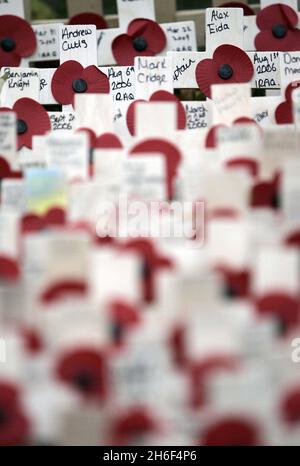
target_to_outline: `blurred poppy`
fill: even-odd
[[[4,381],[0,381],[0,446],[21,446],[25,444],[28,439],[30,429],[29,420],[23,410],[20,399],[20,395],[17,387],[10,383]]]
[[[229,416],[216,422],[205,429],[201,437],[200,445],[207,446],[255,446],[259,444],[259,440],[257,428],[252,422],[246,419],[232,416]]]
[[[80,13],[75,15],[71,17],[68,23],[70,25],[95,25],[97,29],[105,29],[109,26],[108,25],[105,19],[101,15],[91,12],[88,12],[84,13]]]

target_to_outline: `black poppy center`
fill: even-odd
[[[16,46],[16,44],[14,40],[12,38],[6,37],[1,40],[1,45],[2,49],[6,52],[10,52],[14,50]]]
[[[80,390],[85,391],[89,391],[92,387],[94,383],[94,380],[92,375],[86,372],[79,372],[74,378],[74,383]]]
[[[87,84],[85,80],[81,79],[77,79],[73,81],[72,85],[74,92],[78,93],[82,93],[86,92],[87,88]]]
[[[6,412],[2,409],[0,407],[0,427],[4,425],[6,422],[8,418]]]
[[[27,130],[28,128],[27,124],[24,120],[20,119],[18,119],[17,122],[17,134],[20,135],[24,134]]]
[[[281,24],[274,24],[272,28],[272,32],[275,38],[281,39],[285,37],[287,33],[287,28],[285,25]]]
[[[218,73],[219,77],[224,80],[228,80],[229,79],[233,76],[233,71],[232,67],[228,64],[224,64],[219,68]]]
[[[133,42],[133,46],[136,51],[141,52],[145,50],[148,46],[147,42],[142,36],[134,38]]]

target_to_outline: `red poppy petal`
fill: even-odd
[[[207,428],[202,435],[201,445],[208,446],[254,446],[258,444],[258,435],[256,427],[250,422],[246,420],[233,417],[228,417]]]
[[[264,8],[258,13],[256,21],[257,25],[260,30],[265,30],[267,29],[272,30],[272,26],[277,24],[281,24],[285,25],[291,29],[297,26],[298,20],[298,16],[296,12],[289,6],[277,3],[277,4],[268,6]]]
[[[27,214],[22,217],[21,222],[21,229],[22,233],[29,233],[39,231],[43,229],[45,225],[43,219],[37,215],[35,214]]]
[[[0,157],[0,180],[6,178],[8,178],[11,172],[11,169],[9,164],[6,159],[5,159],[2,157]]]
[[[291,424],[299,423],[300,417],[300,390],[299,385],[290,390],[284,397],[281,403],[281,408],[282,416],[284,420]]]
[[[0,46],[0,68],[3,67],[16,67],[20,65],[21,59],[21,58],[17,53],[13,52],[5,52]]]
[[[179,151],[176,146],[169,142],[164,140],[158,139],[151,139],[137,144],[131,151],[130,155],[134,156],[137,154],[142,156],[143,154],[147,155],[147,153],[156,153],[160,154],[164,156],[166,160],[167,170],[167,188],[168,196],[171,200],[173,197],[173,188],[174,179],[177,173],[177,169],[179,165],[181,159],[181,155]]]
[[[251,61],[246,53],[237,47],[225,44],[218,47],[215,51],[212,59],[207,59],[200,61],[196,68],[196,77],[197,83],[202,92],[208,97],[211,97],[211,85],[215,84],[238,83],[243,83],[251,81],[254,73],[254,69]],[[223,64],[227,64],[231,66],[233,70],[233,74],[231,78],[227,80],[222,79],[218,74],[219,67]]]
[[[89,147],[92,149],[96,147],[96,143],[97,139],[95,132],[89,128],[80,128],[75,131],[77,132],[83,132],[86,134],[87,134],[89,142]]]
[[[278,105],[275,111],[275,119],[278,124],[289,124],[293,123],[293,109],[291,101],[285,101]]]
[[[267,30],[264,30],[257,34],[254,41],[256,50],[261,51],[300,51],[300,32],[297,28],[292,30],[288,30],[286,35],[283,39],[278,39],[273,35],[271,31]]]
[[[53,226],[57,226],[64,225],[66,222],[66,214],[65,210],[59,207],[52,207],[54,208],[50,208],[44,216],[44,221],[45,225]]]
[[[256,309],[259,314],[273,316],[279,318],[288,328],[294,326],[298,324],[300,315],[299,300],[293,297],[283,293],[278,292],[274,292],[260,298],[256,299]]]
[[[212,149],[217,147],[217,132],[219,128],[224,128],[227,126],[223,125],[219,124],[220,125],[215,125],[210,128],[206,136],[205,145],[206,148],[210,148]]]
[[[293,91],[299,87],[300,86],[300,82],[298,81],[293,81],[293,82],[289,84],[286,88],[285,93],[286,100],[291,100]]]
[[[105,29],[109,26],[108,25],[106,21],[102,16],[95,13],[89,12],[85,13],[80,13],[71,17],[68,23],[70,25],[95,25],[97,29]]]
[[[52,78],[51,87],[52,93],[56,101],[64,105],[73,104],[74,92],[72,86],[73,80],[82,78],[83,69],[82,65],[76,61],[72,60],[67,61],[58,67],[54,74]]]
[[[35,51],[37,46],[37,42],[35,34],[29,23],[23,19],[19,17],[11,15],[1,15],[0,34],[0,40],[4,38],[8,37],[14,40],[16,44],[16,48],[13,52],[21,57],[26,57],[32,55]]]
[[[123,145],[121,141],[118,136],[112,133],[105,133],[103,134],[97,138],[96,142],[95,147],[99,149],[122,149]]]
[[[88,87],[87,92],[90,93],[109,93],[110,91],[110,86],[108,78],[104,73],[99,70],[96,66],[92,65],[93,66],[89,66],[83,70],[82,77],[87,83]]]
[[[147,55],[146,51],[141,52],[137,52],[133,47],[132,38],[126,34],[122,34],[114,39],[112,45],[112,49],[114,57],[118,65],[123,66],[127,66],[134,65],[134,60],[136,56],[140,56]]]
[[[55,301],[63,298],[69,295],[74,295],[81,296],[86,294],[87,290],[87,286],[85,282],[73,280],[65,280],[51,285],[42,293],[41,298],[42,302],[49,304]]]
[[[253,9],[250,6],[240,2],[227,2],[220,5],[219,8],[242,8],[244,13],[244,16],[250,16],[255,15],[255,13]]]
[[[242,168],[246,170],[250,175],[250,176],[255,177],[258,175],[259,169],[259,165],[257,161],[256,160],[244,157],[234,157],[236,158],[230,160],[226,162],[226,167],[230,169],[238,169]]]
[[[135,19],[129,24],[127,32],[129,36],[133,37],[137,37],[141,36],[147,41],[149,50],[150,50],[156,54],[162,51],[166,46],[166,42],[167,42],[165,34],[162,28],[154,21],[148,19],[138,18]]]
[[[181,130],[186,128],[186,115],[184,107],[178,97],[171,93],[167,91],[161,90],[163,91],[157,91],[150,96],[150,101],[165,102],[175,102],[177,105],[177,129]]]
[[[296,230],[288,235],[285,239],[284,243],[286,246],[297,247],[295,248],[300,248],[300,230]]]
[[[15,281],[19,278],[20,274],[19,266],[18,265],[16,261],[9,258],[1,255],[0,258],[0,278],[5,280],[14,282]]]
[[[126,115],[126,121],[128,129],[131,135],[134,136],[135,134],[135,118],[136,106],[138,102],[146,102],[146,101],[142,99],[137,99],[139,100],[136,100],[129,105]]]
[[[17,118],[25,121],[28,127],[27,131],[22,135],[18,135],[18,144],[19,148],[25,146],[31,149],[32,147],[32,135],[43,135],[51,129],[51,124],[50,119],[47,112],[44,107],[34,100],[29,98],[20,98],[14,105],[13,109],[17,114]]]

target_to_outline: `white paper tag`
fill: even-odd
[[[256,23],[256,15],[252,15],[254,16],[244,16],[244,50],[247,51],[254,51],[256,50],[255,45],[255,38],[256,36],[259,32],[259,30]]]
[[[69,180],[84,180],[88,178],[89,154],[88,140],[87,135],[83,133],[70,134],[63,132],[65,133],[52,133],[47,138],[47,159],[49,167],[55,167],[61,169],[65,174]]]
[[[261,129],[256,124],[236,124],[231,127],[222,127],[218,128],[217,132],[218,150],[222,161],[228,161],[238,157],[254,159],[258,160],[262,145]]]
[[[219,46],[225,44],[231,44],[243,49],[243,39],[244,35],[243,28],[243,10],[240,8],[206,8],[206,51],[212,53]]]
[[[23,179],[3,179],[1,183],[1,203],[3,210],[7,209],[12,210],[21,215],[25,212],[26,208],[26,197],[25,184]]]
[[[213,124],[231,124],[236,119],[242,116],[250,117],[251,112],[250,103],[250,95],[251,97],[250,85],[246,83],[247,84],[231,84],[213,85],[212,88],[213,112]]]
[[[1,94],[1,106],[8,107],[12,107],[17,100],[25,97],[30,98],[37,101],[39,100],[40,84],[40,78],[38,69],[29,68],[7,67],[1,69],[1,74],[8,74],[8,80],[4,83]]]
[[[195,74],[196,72],[196,68],[199,62],[209,57],[209,55],[205,52],[168,52],[167,56],[171,58],[172,60],[173,84],[174,88],[198,88]]]
[[[128,24],[133,20],[137,18],[143,18],[148,19],[155,20],[155,15],[154,0],[117,0],[117,5],[119,21],[120,27],[127,28]]]
[[[105,132],[113,132],[113,103],[110,94],[75,94],[75,110],[78,126],[92,129],[97,135],[99,135]]]
[[[286,5],[291,6],[289,7],[293,8],[296,12],[298,8],[297,1],[298,0],[281,0],[280,3]],[[260,0],[261,8],[261,9],[274,4],[277,1],[271,0]]]
[[[112,43],[114,39],[124,32],[119,28],[107,28],[109,29],[97,30],[97,62],[98,66],[112,65],[116,63],[112,50]]]
[[[32,27],[36,35],[37,41],[37,49],[35,53],[27,59],[31,62],[49,61],[56,60],[60,60],[59,51],[59,30],[60,24],[41,24],[37,25],[33,25]]]
[[[16,212],[6,212],[0,211],[0,255],[4,255],[11,258],[16,258],[18,253],[18,236],[19,218]]]
[[[1,0],[0,3],[0,15],[14,15],[23,18],[25,17],[24,8],[24,4],[23,0]]]
[[[300,126],[300,92],[299,88],[295,88],[292,93],[293,111],[293,120],[296,127],[297,128],[299,128]]]
[[[50,119],[52,132],[53,131],[69,131],[73,132],[77,127],[76,117],[75,112],[49,112],[48,114]]]
[[[124,189],[130,198],[131,197],[141,199],[147,201],[157,201],[166,199],[167,195],[166,190],[166,167],[165,160],[158,154],[154,155],[150,153],[146,156],[136,157],[132,157],[126,160],[124,167]]]
[[[13,167],[15,163],[16,149],[16,114],[12,112],[0,112],[0,156],[4,157],[10,164]]]
[[[135,111],[135,131],[138,138],[172,137],[177,128],[177,106],[175,102],[140,102],[136,104]]]
[[[298,160],[286,160],[283,166],[282,175],[282,200],[284,216],[285,220],[294,223],[300,222],[300,204],[299,200],[300,192],[299,182],[300,168],[300,164]]]
[[[43,105],[52,105],[57,104],[57,103],[53,96],[51,88],[51,84],[53,76],[56,70],[57,69],[47,68],[41,68],[39,69],[40,81],[40,85],[39,102]]]
[[[173,92],[172,59],[168,57],[136,57],[135,60],[136,95],[136,99],[148,99],[155,91],[164,90],[174,93]]]
[[[97,50],[96,25],[60,25],[59,35],[60,43],[60,62],[63,63],[69,60],[74,60],[80,63],[84,67],[92,65],[97,65]]]
[[[115,66],[111,67],[103,67],[99,69],[104,73],[105,73],[109,80],[110,86],[110,94],[115,102],[119,102],[121,101],[128,102],[128,104],[135,99],[135,70],[134,66]]]
[[[184,106],[186,114],[186,129],[192,130],[206,128],[210,126],[212,121],[211,102],[209,101],[183,101],[182,103]]]
[[[167,40],[167,44],[166,48],[168,51],[181,52],[188,52],[197,51],[197,45],[195,25],[194,21],[183,21],[185,22],[164,23],[159,26],[164,30]]]
[[[279,52],[249,52],[248,55],[252,62],[254,69],[254,74],[251,85],[253,88],[266,89],[275,89],[280,88],[280,71]]]
[[[280,60],[280,65],[281,87],[281,92],[283,96],[286,88],[291,82],[300,80],[300,52],[296,51],[297,52],[282,52],[279,54]]]
[[[267,97],[255,97],[251,98],[251,103],[250,101],[251,109],[251,117],[258,123],[262,126],[270,126],[275,124],[275,112],[276,108],[280,102],[280,97]]]

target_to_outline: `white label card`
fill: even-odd
[[[125,163],[124,170],[124,178],[125,190],[129,196],[131,196],[150,201],[157,200],[163,200],[167,198],[166,185],[166,166],[164,158],[160,154],[154,155],[150,154],[145,156],[128,158]]]
[[[57,103],[53,96],[52,92],[51,87],[52,78],[56,69],[50,68],[41,68],[39,69],[40,81],[40,87],[39,102],[43,105],[53,105]]]
[[[36,35],[37,41],[37,50],[29,59],[30,62],[41,61],[59,60],[59,24],[41,24],[39,25],[33,25],[32,27]]]
[[[243,10],[240,8],[206,8],[206,51],[212,53],[219,46],[225,44],[231,44],[243,49],[243,39],[244,35],[243,26]]]
[[[4,210],[7,209],[13,210],[21,215],[25,212],[26,208],[26,199],[25,184],[23,179],[3,179],[1,183],[1,203]]]
[[[112,43],[114,39],[124,32],[119,28],[108,28],[110,29],[97,30],[97,62],[98,66],[112,65],[116,63],[112,50]]]
[[[280,71],[279,52],[248,52],[248,55],[252,62],[254,69],[254,74],[251,85],[253,88],[266,89],[276,89],[280,88]]]
[[[300,220],[300,204],[299,199],[300,193],[299,184],[300,168],[300,164],[298,160],[293,160],[291,159],[286,161],[283,167],[282,174],[282,200],[284,216],[285,220],[289,222],[297,224]]]
[[[136,99],[148,99],[155,91],[164,90],[173,93],[172,59],[169,57],[135,57],[136,97]]]
[[[177,106],[175,102],[147,102],[149,103],[140,102],[136,104],[135,112],[135,124],[136,134],[138,138],[143,138],[162,137],[172,136],[177,128]]]
[[[262,146],[262,137],[260,128],[254,124],[237,124],[231,127],[222,127],[218,128],[217,133],[218,147],[221,159],[224,161],[230,160],[236,157],[245,157],[257,160]]]
[[[113,100],[117,102],[124,101],[129,103],[135,99],[135,70],[134,66],[114,66],[110,67],[105,67],[101,68],[101,71],[106,74],[109,80],[110,84],[110,95],[112,96]]]
[[[299,81],[300,77],[300,52],[296,51],[297,52],[284,52],[280,53],[280,63],[281,85],[281,92],[283,96],[286,88],[292,81]]]
[[[196,68],[199,62],[205,59],[210,57],[206,52],[168,52],[166,55],[172,59],[172,64],[173,84],[174,88],[196,88],[198,87],[195,76]]]
[[[230,125],[233,121],[242,116],[250,117],[251,112],[250,101],[251,91],[250,86],[247,82],[246,84],[229,84],[213,85],[212,88],[213,112],[213,124],[225,124]]]
[[[110,94],[75,94],[75,112],[77,117],[78,127],[90,128],[98,135],[107,132],[113,132],[113,103]]]
[[[290,6],[292,8],[293,8],[296,12],[298,7],[297,3],[297,0],[280,0],[280,2],[278,2],[274,0],[260,0],[261,9],[274,4],[279,3]]]
[[[251,103],[250,101],[251,109],[251,117],[258,123],[262,126],[268,126],[276,124],[275,119],[275,111],[280,102],[280,97],[268,97],[265,96],[261,97],[255,97],[251,98]]]
[[[197,51],[197,45],[195,25],[194,21],[185,21],[187,22],[182,22],[166,23],[159,25],[164,31],[167,38],[167,45],[166,47],[168,51],[181,52],[188,52]]]
[[[17,100],[25,97],[30,98],[37,101],[39,100],[40,84],[40,77],[38,69],[29,68],[7,67],[1,69],[1,73],[4,73],[8,75],[8,80],[4,83],[1,94],[1,106],[12,107]]]
[[[56,167],[61,169],[65,174],[69,180],[80,179],[84,180],[88,178],[88,172],[89,152],[87,136],[85,133],[69,134],[64,133],[60,134],[54,133],[47,137],[47,155],[48,165],[51,167]]]
[[[148,19],[155,20],[155,13],[154,0],[117,0],[117,5],[119,21],[120,27],[127,28],[128,24],[133,20],[137,18],[144,18]]]
[[[16,150],[16,114],[12,112],[0,112],[0,156],[5,157],[10,164],[13,165],[15,160]]]
[[[24,10],[24,4],[23,0],[0,0],[0,15],[13,15],[18,16],[22,18],[24,18],[25,15]]]
[[[80,63],[84,67],[97,64],[97,50],[96,25],[60,25],[59,37],[60,41],[60,62],[63,63],[69,60],[74,60]]]
[[[182,103],[184,106],[186,114],[186,128],[190,130],[205,128],[211,125],[211,101],[183,101]]]
[[[48,114],[50,119],[52,132],[53,131],[73,131],[77,128],[76,121],[76,116],[74,112],[49,112]]]
[[[4,254],[3,255],[14,258],[17,256],[18,248],[18,215],[14,212],[0,212],[0,255]]]

